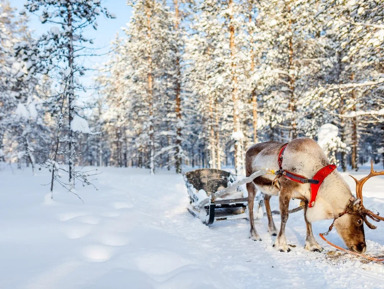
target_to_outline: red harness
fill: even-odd
[[[283,156],[286,146],[287,148],[288,143],[284,144],[280,150],[278,158],[279,169],[276,173],[276,175],[285,177],[293,181],[300,183],[310,183],[311,189],[311,197],[310,201],[308,205],[310,208],[314,206],[318,191],[324,179],[336,169],[336,165],[328,165],[322,168],[316,173],[312,179],[309,179],[304,176],[293,173],[282,169]]]

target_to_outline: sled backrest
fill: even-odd
[[[215,169],[199,169],[185,173],[186,180],[197,190],[204,190],[208,195],[215,192],[219,190],[227,187],[229,182],[233,182],[234,178],[232,174],[226,171]]]

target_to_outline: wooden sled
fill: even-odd
[[[245,212],[247,207],[248,201],[247,197],[244,197],[244,191],[238,186],[230,192],[217,195],[218,192],[222,192],[229,187],[235,185],[236,179],[235,175],[227,171],[215,169],[199,169],[185,173],[184,178],[190,200],[189,212],[193,215],[200,218],[207,226],[219,220],[245,218],[248,216]]]

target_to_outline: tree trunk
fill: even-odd
[[[341,140],[343,143],[347,143],[346,128],[346,124],[345,119],[343,116],[345,112],[345,97],[339,90],[340,100],[339,104],[340,124],[340,134]],[[336,67],[336,82],[337,84],[341,84],[342,62],[342,55],[340,51],[336,51],[337,66]],[[343,171],[345,172],[347,168],[346,161],[346,153],[343,151],[341,154],[340,164]]]
[[[352,118],[352,145],[351,164],[352,168],[356,171],[358,170],[358,121],[356,116]],[[354,102],[353,108],[352,108],[355,113],[357,110],[357,98],[356,91],[357,90],[353,89],[352,94],[352,98]],[[354,71],[351,75],[351,82],[353,82],[355,77]]]
[[[181,125],[182,121],[181,106],[181,75],[180,58],[180,54],[179,47],[177,44],[176,59],[176,97],[175,101],[176,103],[175,111],[176,113],[176,142],[175,163],[175,167],[176,173],[181,173],[182,169],[181,168],[182,162],[181,153],[182,147],[181,149],[182,139],[182,129]],[[175,12],[175,28],[176,32],[180,37],[179,28],[180,19],[179,10],[179,5],[178,0],[174,0]]]
[[[294,57],[293,38],[293,34],[292,27],[293,23],[291,15],[291,8],[288,4],[287,9],[289,19],[288,28],[289,39],[288,40],[288,68],[289,80],[290,102],[288,108],[292,115],[291,118],[291,129],[289,134],[291,139],[297,138],[298,134],[297,133],[297,125],[296,116],[297,104],[297,100],[295,92],[295,81],[296,81],[294,73]]]
[[[220,136],[220,129],[218,108],[218,104],[217,99],[215,99],[214,104],[215,122],[215,132],[216,142],[215,140],[216,148],[216,163],[217,161],[216,167],[217,169],[221,169],[221,155]]]
[[[258,142],[257,130],[258,114],[257,110],[258,108],[256,91],[256,87],[252,87],[251,90],[252,113],[253,119],[252,123],[253,125],[253,142],[256,143]],[[255,58],[253,46],[253,41],[251,41],[251,49],[250,53],[251,59],[250,58],[251,64],[251,75],[253,76],[255,72]],[[253,20],[252,15],[252,10],[253,6],[252,5],[252,1],[249,1],[249,23],[251,24]],[[254,32],[255,31],[249,31],[249,35],[253,36]]]
[[[4,136],[2,132],[0,132],[0,162],[5,162],[4,149],[3,140]],[[1,108],[2,104],[0,101],[0,106]],[[0,121],[2,120],[0,117]]]
[[[210,158],[209,160],[210,168],[217,168],[216,165],[217,164],[216,159],[216,154],[215,150],[216,146],[215,143],[215,137],[214,118],[214,102],[213,97],[210,93],[209,98],[209,118],[208,122],[209,126],[209,144]]]
[[[68,87],[66,92],[68,104],[68,130],[69,128],[68,136],[69,140],[68,141],[68,165],[69,179],[69,183],[73,183],[74,167],[74,133],[71,126],[73,120],[74,112],[74,56],[73,33],[73,28],[72,24],[73,20],[72,15],[72,6],[71,1],[67,0],[66,3],[68,13],[67,15],[68,37],[69,40],[68,45],[68,57],[67,55],[69,72]]]
[[[344,143],[346,143],[346,123],[344,117],[341,117],[340,120],[340,133],[341,141]],[[341,152],[341,157],[340,164],[343,171],[344,172],[345,172],[347,168],[346,161],[346,154],[343,150],[343,152]],[[340,98],[340,113],[342,116],[345,112],[345,100],[343,95],[341,95]]]
[[[155,159],[154,161],[155,153],[154,135],[153,116],[153,67],[152,60],[151,37],[151,24],[152,10],[153,6],[151,1],[147,0],[145,3],[145,8],[147,19],[147,32],[149,52],[148,59],[147,85],[147,97],[149,113],[149,119],[150,123],[149,130],[149,163],[150,173],[154,175],[155,167]]]
[[[235,34],[235,28],[233,22],[233,11],[234,13],[233,4],[233,0],[229,0],[229,4],[230,14],[229,18],[230,20],[229,26],[230,40],[231,64],[231,69],[232,79],[231,83],[232,87],[233,115],[233,131],[234,147],[235,173],[237,174],[241,173],[242,168],[243,152],[242,145],[243,139],[240,125],[239,112],[238,82],[236,68],[235,55],[236,57]]]
[[[56,141],[55,146],[53,159],[51,171],[51,183],[50,185],[51,199],[53,199],[53,191],[55,178],[56,170],[56,163],[59,149],[60,139],[59,135],[61,127],[59,123],[59,128],[57,132]]]

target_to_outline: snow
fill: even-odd
[[[31,170],[26,168],[22,170],[3,164],[0,168],[0,273],[0,288],[25,289],[102,289],[143,288],[169,289],[240,288],[384,288],[384,266],[337,252],[320,240],[317,233],[326,231],[331,221],[315,222],[314,227],[316,239],[326,249],[322,254],[304,251],[305,227],[302,212],[291,214],[286,229],[288,242],[296,245],[290,253],[281,253],[272,248],[273,238],[267,232],[266,217],[255,222],[263,241],[255,242],[248,238],[249,225],[247,220],[217,221],[209,228],[187,212],[188,197],[182,176],[163,171],[151,176],[148,170],[128,168],[103,168],[93,181],[98,190],[91,187],[77,188],[84,202],[57,186],[52,201],[48,192],[49,172],[41,170],[32,175]],[[364,204],[369,208],[384,212],[384,177],[376,177],[366,183]],[[378,224],[378,230],[366,230],[367,254],[384,255],[384,224]],[[353,181],[347,174],[360,178],[367,174],[369,168],[365,165],[361,171],[342,174],[352,187]],[[328,238],[338,245],[344,246],[336,233],[332,232]],[[272,209],[277,209],[277,198],[272,198]],[[274,215],[275,220],[279,225],[279,217]]]
[[[338,136],[339,132],[339,131],[338,127],[332,124],[328,123],[323,125],[319,128],[318,135],[318,143],[322,149],[326,152],[331,163],[333,163],[337,164],[339,162],[336,158],[336,153],[339,152],[345,151],[346,152],[348,150],[346,144],[342,142],[341,138]]]
[[[55,26],[54,26],[50,28],[51,33],[57,35],[61,34],[60,33],[60,31],[59,27]]]
[[[334,125],[327,123],[329,124],[325,124],[320,127],[318,135],[319,139],[319,141],[327,142],[330,139],[334,138],[338,136],[338,127]]]
[[[80,117],[76,115],[75,115],[71,123],[71,129],[74,131],[85,133],[91,133],[88,123],[85,119]]]
[[[232,135],[232,139],[238,141],[242,140],[243,138],[244,140],[244,135],[242,131],[236,131],[238,132],[233,132]]]
[[[36,108],[36,104],[35,102],[31,102],[28,106],[28,108],[29,114],[32,119],[37,119],[38,117],[38,113]]]
[[[20,102],[17,106],[16,111],[15,109],[15,114],[17,119],[28,119],[29,117],[29,113],[25,106],[21,103]]]
[[[36,103],[32,101],[28,104],[18,103],[15,113],[16,119],[21,120],[23,119],[26,120],[30,118],[32,119],[36,119],[38,115],[38,113],[36,109]]]

